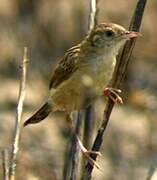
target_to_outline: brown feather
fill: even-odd
[[[71,75],[77,68],[77,62],[78,54],[80,50],[80,44],[77,44],[79,45],[73,47],[68,50],[67,51],[63,58],[62,59],[57,66],[53,74],[49,85],[49,89],[54,88],[55,88],[59,85],[64,81],[68,79]]]
[[[25,121],[23,125],[24,127],[28,125],[29,124],[33,124],[38,123],[46,118],[52,110],[52,107],[47,103],[45,103],[36,113],[27,120]]]

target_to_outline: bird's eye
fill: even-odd
[[[106,37],[110,38],[114,36],[115,33],[111,30],[106,30],[105,33]]]

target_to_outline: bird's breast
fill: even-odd
[[[91,77],[91,82],[93,82],[92,86],[94,90],[98,95],[102,95],[104,87],[108,85],[109,82],[112,77],[112,76],[114,69],[116,61],[116,58],[114,57],[109,57],[107,58],[101,57],[99,58],[91,59],[91,64],[90,64],[88,69],[87,72],[88,75],[86,75],[88,78],[89,80]],[[89,74],[89,78],[88,76]]]
[[[99,59],[95,59],[85,65],[81,65],[73,74],[69,79],[64,81],[60,86],[53,90],[51,90],[50,97],[55,105],[56,109],[64,110],[69,112],[83,108],[93,101],[97,97],[102,95],[104,87],[107,86],[108,83],[111,78],[113,71],[115,62],[114,58],[107,61],[99,61]]]

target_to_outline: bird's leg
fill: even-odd
[[[69,114],[66,114],[66,121],[67,121],[71,131],[74,135],[76,138],[76,139],[81,151],[82,151],[83,154],[87,159],[91,165],[97,167],[99,170],[100,168],[100,167],[95,160],[93,160],[90,156],[90,154],[100,155],[102,154],[98,151],[91,151],[86,149],[78,136],[75,131],[74,127],[73,122]]]
[[[107,87],[107,88],[104,89],[104,95],[110,98],[113,102],[117,104],[118,103],[123,104],[123,101],[119,94],[120,92],[121,94],[121,90],[120,89],[112,88]]]
[[[90,154],[94,154],[98,156],[99,155],[100,157],[101,153],[98,151],[91,151],[86,149],[81,141],[77,135],[76,134],[77,141],[80,148],[83,154],[87,159],[89,163],[93,166],[94,166],[99,169],[102,169],[100,167],[95,160],[92,160],[94,159],[90,157]]]
[[[74,132],[74,126],[72,118],[71,119],[70,114],[66,113],[65,117],[66,119],[66,121],[70,130],[73,132]]]

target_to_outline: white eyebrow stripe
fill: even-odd
[[[126,29],[121,26],[117,24],[114,24],[114,28],[115,27],[123,31],[126,31]]]

